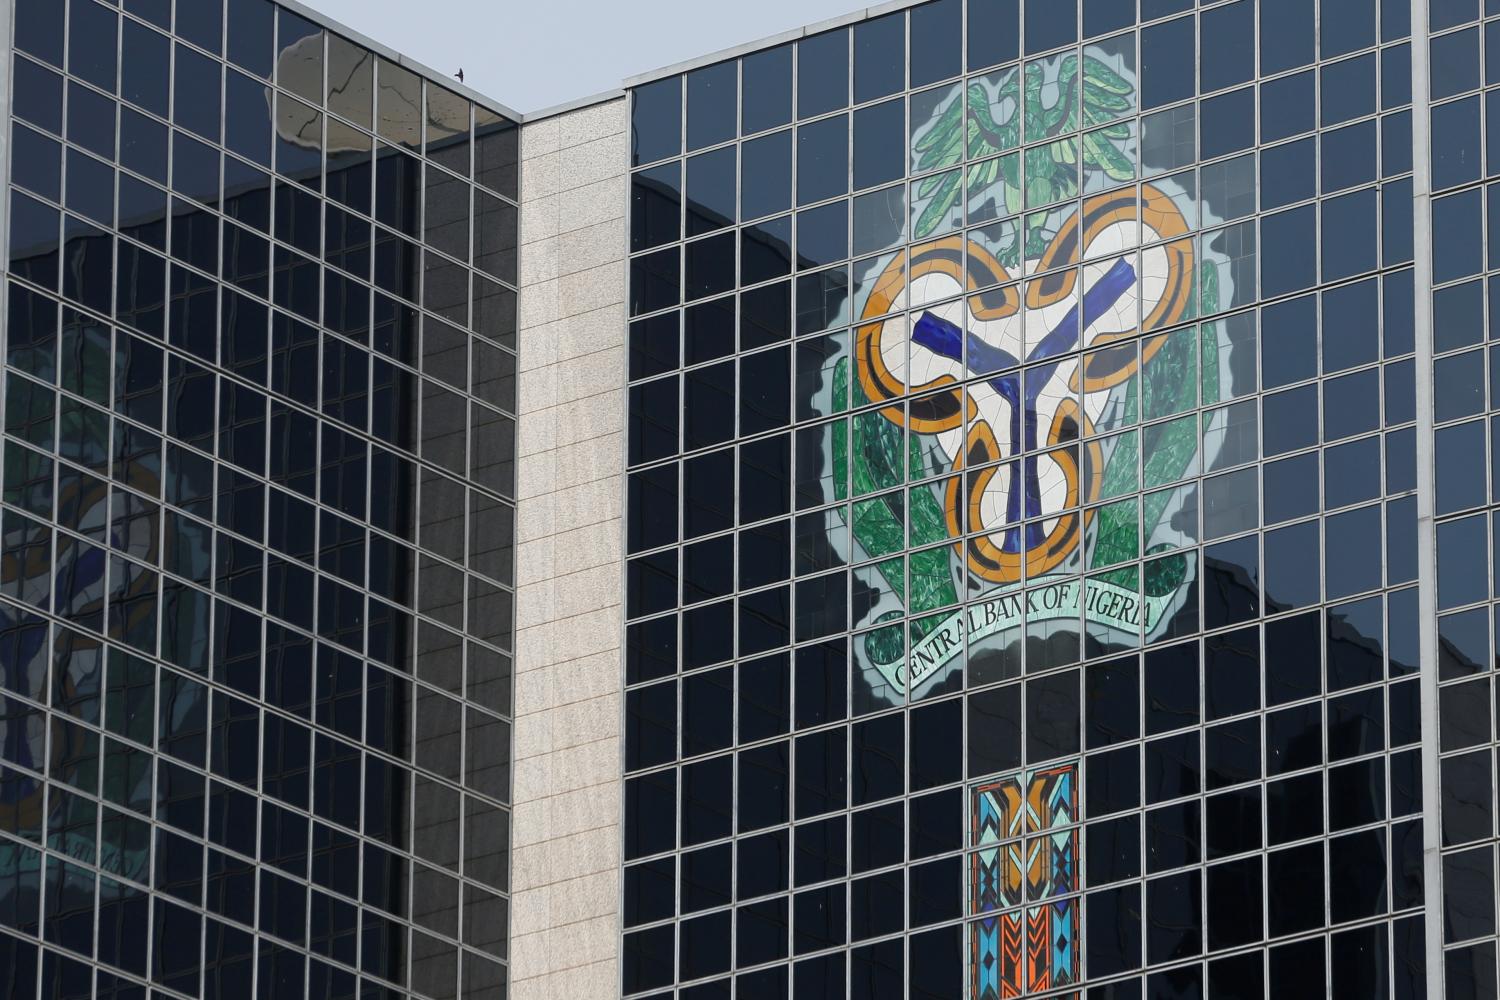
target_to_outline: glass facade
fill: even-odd
[[[1500,690],[1500,319],[1500,0],[930,0],[867,12],[634,81],[627,92],[522,119],[285,0],[0,0],[10,87],[0,195],[3,277],[0,475],[0,997],[208,1000],[609,995],[641,1000],[1247,1000],[1499,1000]],[[539,208],[522,246],[522,153]]]
[[[1496,994],[1495,816],[1493,703],[1490,674],[1497,666],[1491,639],[1493,578],[1491,510],[1500,497],[1500,466],[1492,449],[1500,444],[1500,430],[1485,413],[1500,408],[1500,356],[1492,356],[1486,378],[1484,342],[1500,335],[1497,301],[1489,301],[1495,280],[1484,273],[1500,267],[1499,191],[1481,182],[1500,174],[1499,92],[1484,89],[1500,82],[1500,21],[1480,21],[1473,4],[1433,3],[1429,52],[1431,101],[1431,325],[1433,414],[1432,509],[1436,519],[1435,640],[1428,661],[1434,666],[1436,703],[1427,716],[1438,720],[1435,744],[1439,793],[1433,847],[1440,847],[1443,966],[1448,996],[1481,997]],[[1493,2],[1485,4],[1484,15],[1500,13]]]
[[[628,997],[974,1000],[1040,995],[1118,1000],[1217,997],[1411,998],[1428,995],[1423,863],[1422,635],[1418,463],[1429,442],[1417,407],[1419,282],[1415,265],[1412,27],[1406,0],[937,0],[640,84],[631,92],[623,990]],[[1482,168],[1481,13],[1475,1],[1433,3],[1433,96],[1467,95],[1432,109],[1433,186],[1472,186],[1434,205],[1436,406],[1439,497],[1456,517],[1437,526],[1445,662],[1455,685],[1486,685],[1491,621],[1486,500]],[[1485,941],[1448,955],[1450,997],[1495,996],[1491,694],[1457,686],[1443,700],[1443,795],[1455,799],[1443,918],[1449,942]]]
[[[257,0],[89,0],[15,0],[6,56],[10,101],[0,593],[0,991],[5,997],[370,998],[505,996],[509,905],[519,128],[516,122],[289,8]]]

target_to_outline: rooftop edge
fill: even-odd
[[[929,0],[890,0],[883,4],[857,9],[849,13],[733,46],[677,63],[625,78],[621,86],[627,90],[686,72],[829,31],[855,24],[881,16],[921,5]]]
[[[460,82],[450,74],[440,72],[332,18],[301,0],[276,0],[284,7],[342,36],[367,48],[386,59],[429,79],[520,124],[527,120],[527,116],[492,98]]]

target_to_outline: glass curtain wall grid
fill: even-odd
[[[632,90],[623,986],[631,998],[1270,997],[1408,998],[1425,996],[1416,399],[1411,27],[1406,0],[1081,0],[937,0],[642,84]],[[1488,479],[1471,462],[1487,428],[1483,411],[1482,280],[1442,298],[1456,341],[1435,394],[1463,432],[1465,497],[1482,506]],[[1448,528],[1468,583],[1449,588],[1478,672],[1490,654],[1487,513]],[[1459,889],[1477,897],[1466,938],[1493,936],[1493,825],[1484,825],[1482,850],[1454,851]],[[1455,26],[1442,65],[1457,95],[1480,87],[1478,4],[1441,3]],[[1480,181],[1481,98],[1454,101],[1468,146],[1433,131],[1438,159]],[[1491,729],[1453,752],[1488,804]],[[1480,252],[1484,192],[1474,185],[1447,216]]]
[[[1433,4],[1429,28],[1430,146],[1418,152],[1428,159],[1430,199],[1420,205],[1431,228],[1429,317],[1432,355],[1432,507],[1435,518],[1435,634],[1433,638],[1436,702],[1428,715],[1439,723],[1434,739],[1438,782],[1436,843],[1440,847],[1442,978],[1448,996],[1479,997],[1496,991],[1494,721],[1496,704],[1490,676],[1496,665],[1493,634],[1495,561],[1491,546],[1500,536],[1491,524],[1500,495],[1495,447],[1500,446],[1500,429],[1488,415],[1500,407],[1500,357],[1484,345],[1500,331],[1494,295],[1500,233],[1500,191],[1485,182],[1500,174],[1500,117],[1500,22],[1487,17],[1500,11],[1491,3],[1481,13],[1468,4]]]
[[[0,987],[5,997],[374,998],[505,995],[507,957],[515,468],[518,128],[513,121],[289,9],[256,0],[14,0],[6,71],[11,73],[0,594]]]

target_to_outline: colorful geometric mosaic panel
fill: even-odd
[[[1047,768],[1030,770],[1027,774],[1027,833],[1045,832],[1078,822],[1077,776],[1077,764],[1070,763]]]
[[[1022,892],[1031,901],[1057,897],[1077,890],[1077,861],[1079,849],[1077,795],[1077,765],[1069,763],[1010,776],[978,786],[973,790],[971,826],[974,843],[982,849],[971,856],[971,913],[985,913],[1022,903]]]
[[[1075,898],[1008,912],[976,922],[970,926],[971,970],[971,996],[976,1000],[998,1000],[1031,994],[1076,984],[1081,976],[1079,901]]]
[[[970,926],[971,994],[976,1000],[994,1000],[1063,987],[1077,982],[1080,975],[1078,900],[1070,895],[1081,889],[1078,867],[1080,840],[1076,761],[998,778],[971,789],[971,836],[978,849],[970,855],[970,912],[987,916]]]
[[[1078,820],[1077,763],[1066,763],[1007,776],[976,786],[972,793],[972,834],[974,845],[983,847],[1018,838],[1027,833],[1040,833],[1075,824]]]
[[[1077,864],[1079,835],[1076,828],[1040,838],[1032,838],[1026,842],[1026,878],[1028,899],[1035,901],[1065,895],[1078,889]]]
[[[973,795],[972,826],[974,843],[978,846],[986,846],[1017,838],[1023,834],[1023,797],[1020,775],[1014,775],[974,788]]]
[[[1023,880],[1023,843],[1013,842],[1000,847],[988,848],[971,855],[972,903],[971,913],[989,913],[1005,907],[1018,905],[1022,902]]]

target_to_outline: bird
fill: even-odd
[[[459,82],[463,84],[465,76],[464,71],[461,67],[455,75]]]

